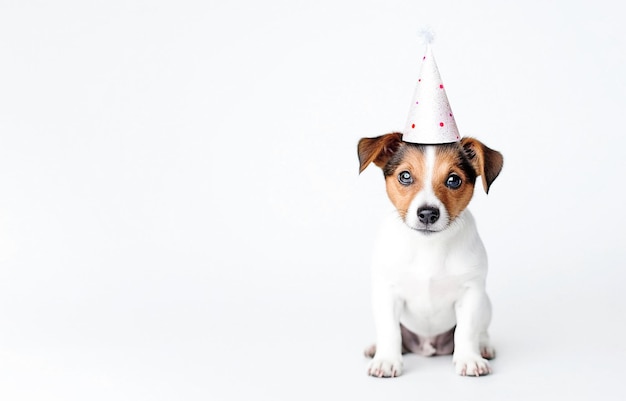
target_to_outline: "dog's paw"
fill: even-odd
[[[402,371],[402,365],[403,365],[401,357],[395,358],[388,358],[376,357],[369,363],[368,374],[371,376],[382,378],[383,377],[396,377],[401,375]]]
[[[478,355],[474,356],[470,355],[469,356],[459,357],[454,357],[453,361],[454,361],[456,373],[462,376],[473,376],[477,377],[487,375],[491,373],[491,368],[488,361]]]
[[[376,345],[374,344],[365,349],[364,351],[364,355],[369,358],[373,358],[375,356],[376,352]]]
[[[494,359],[496,356],[496,352],[494,348],[490,346],[481,346],[481,356],[486,359],[489,360]]]

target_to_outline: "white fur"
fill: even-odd
[[[426,204],[440,207],[441,218],[447,226],[449,217],[443,204],[436,197],[431,187],[427,185],[416,196],[409,209],[406,224],[395,210],[382,224],[374,254],[371,274],[372,288],[372,306],[377,338],[375,355],[369,366],[369,374],[376,376],[396,376],[401,374],[402,366],[400,323],[412,332],[425,337],[432,337],[450,330],[456,325],[453,360],[457,374],[477,376],[490,373],[489,363],[481,355],[481,350],[492,353],[487,332],[491,317],[491,305],[485,290],[485,281],[487,273],[487,257],[485,249],[477,231],[474,219],[469,210],[465,210],[447,227],[439,232],[424,234],[411,228],[416,223],[417,209]],[[431,174],[435,156],[431,148],[427,153],[427,171]],[[424,182],[430,182],[430,177],[425,177]]]

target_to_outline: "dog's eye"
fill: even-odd
[[[454,189],[458,189],[461,186],[462,182],[461,178],[458,175],[454,174],[450,174],[445,184],[448,188]]]
[[[403,171],[398,175],[398,179],[401,184],[407,186],[413,183],[413,179],[409,171]]]

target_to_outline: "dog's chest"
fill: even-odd
[[[460,280],[449,277],[420,277],[408,272],[407,273],[399,274],[395,284],[400,296],[407,301],[411,301],[417,298],[424,304],[433,304],[439,302],[446,301],[454,298],[454,294],[458,292],[461,283]]]
[[[427,261],[423,260],[419,263],[406,265],[404,268],[397,270],[392,280],[396,295],[402,306],[401,321],[407,328],[415,333],[428,336],[439,334],[453,327],[456,323],[456,318],[454,306],[462,293],[467,283],[471,278],[469,273],[458,275],[449,274],[443,258],[437,262],[431,259]]]
[[[420,257],[416,257],[397,270],[391,279],[399,297],[405,302],[406,307],[412,310],[426,312],[449,308],[455,301],[462,289],[463,283],[467,281],[466,275],[458,275],[452,274],[450,266],[446,264],[447,260],[443,254],[438,255],[433,253]]]

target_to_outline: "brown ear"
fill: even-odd
[[[384,167],[390,158],[398,149],[402,141],[402,133],[395,132],[372,138],[362,138],[358,144],[358,156],[360,164],[359,174],[372,162],[379,167]]]
[[[472,138],[464,138],[460,141],[465,153],[477,174],[478,175],[482,176],[483,186],[486,193],[488,193],[491,185],[499,174],[503,166],[503,157],[501,153],[488,147],[476,139]]]

